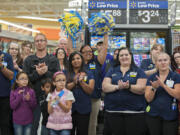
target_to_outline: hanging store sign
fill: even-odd
[[[154,0],[135,0],[130,0],[129,5],[130,12],[129,23],[132,24],[168,24],[168,1],[166,0],[158,0],[160,1]]]
[[[126,24],[127,22],[126,7],[127,9],[127,1],[125,0],[114,1],[110,1],[106,0],[100,1],[89,0],[89,6],[88,4],[89,12],[89,17],[91,17],[91,13],[103,12],[107,13],[107,12],[111,14],[114,17],[116,25],[117,24]]]

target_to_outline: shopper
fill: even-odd
[[[54,56],[47,53],[47,39],[45,35],[41,33],[39,33],[34,37],[34,41],[36,50],[35,55],[31,55],[26,58],[24,62],[23,69],[28,75],[31,82],[35,91],[38,103],[38,104],[34,112],[34,119],[32,127],[32,135],[37,135],[37,131],[39,123],[40,115],[40,111],[39,100],[43,94],[42,95],[41,84],[41,80],[47,78],[51,78],[55,72],[57,72],[59,69],[59,64],[57,58]]]
[[[69,70],[67,74],[68,81],[67,86],[67,88],[71,90],[73,93],[75,98],[75,102],[73,104],[72,108],[72,112],[73,128],[72,135],[81,135],[88,135],[88,131],[89,123],[91,108],[91,100],[90,95],[92,94],[94,87],[94,79],[92,73],[84,69],[84,61],[82,55],[78,52],[73,52],[69,57]]]
[[[58,48],[63,48],[65,51],[67,55],[69,55],[68,48],[68,42],[66,38],[61,38],[59,39]]]
[[[11,84],[13,84],[16,78],[17,73],[21,71],[22,71],[23,59],[22,61],[20,50],[19,44],[16,42],[10,42],[10,44],[9,44],[7,52],[12,56],[14,68],[14,76],[12,82],[11,80]]]
[[[155,66],[155,62],[156,58],[159,53],[164,51],[164,50],[163,46],[159,44],[156,44],[152,46],[150,53],[151,58],[149,59],[144,59],[142,62],[140,67],[144,70],[147,76],[149,76],[156,72],[157,70]]]
[[[32,49],[32,43],[28,41],[24,41],[21,45],[21,51],[22,49],[21,57],[23,60],[23,62],[26,58],[27,57],[30,55],[31,55],[32,51],[31,53]]]
[[[51,92],[51,94],[47,100],[48,100],[48,110],[49,114],[47,126],[50,130],[50,135],[69,135],[71,134],[72,124],[71,110],[72,104],[75,100],[73,95],[72,92],[67,89],[66,88],[66,77],[64,73],[60,71],[58,72],[56,72],[53,77],[53,82],[55,86],[56,87],[54,91]]]
[[[29,135],[31,134],[31,130],[33,118],[33,110],[36,106],[37,102],[36,101],[35,93],[33,89],[31,89],[29,80],[27,74],[24,72],[19,72],[16,77],[16,80],[12,87],[12,90],[10,96],[10,104],[11,108],[13,111],[13,121],[14,131],[15,135]]]
[[[180,93],[179,89],[180,85],[180,76],[176,73],[172,71],[169,69],[170,63],[170,58],[168,54],[164,53],[160,53],[157,57],[157,58],[155,62],[157,68],[157,72],[150,76],[148,79],[147,85],[145,93],[145,97],[147,101],[149,104],[147,108],[146,109],[147,114],[146,121],[147,122],[150,133],[150,135],[160,135],[158,134],[167,135],[177,135],[178,127],[178,109],[177,100],[180,99]]]
[[[146,84],[146,76],[144,72],[134,64],[133,57],[132,53],[130,52],[128,48],[123,47],[119,49],[119,53],[117,57],[118,63],[113,67],[109,70],[104,79],[102,84],[103,90],[105,93],[104,103],[105,105],[105,113],[104,134],[107,135],[140,135],[144,135],[146,131],[145,116],[144,112],[145,110],[145,105],[144,92]]]
[[[10,100],[9,100],[11,88],[11,81],[13,78],[14,73],[13,70],[14,70],[13,65],[12,56],[7,53],[3,53],[5,52],[0,51],[0,82],[1,86],[0,91],[0,134],[3,135],[12,135],[12,131],[14,131],[10,128],[12,128],[11,117]]]
[[[56,48],[56,52],[55,55],[59,62],[60,68],[59,66],[60,70],[61,71],[66,72],[68,69],[68,60],[65,50],[62,48],[58,48],[57,50]]]
[[[41,88],[43,92],[43,95],[41,96],[40,103],[41,110],[42,116],[42,124],[41,131],[41,135],[49,135],[49,129],[47,128],[46,127],[47,122],[49,114],[48,111],[48,103],[46,99],[47,99],[47,95],[50,93],[53,88],[53,83],[51,78],[46,78],[42,80],[41,83]]]

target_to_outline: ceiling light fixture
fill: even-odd
[[[2,20],[0,20],[0,23],[12,26],[23,29],[29,31],[37,33],[40,33],[40,31],[29,28],[19,25],[6,21]]]
[[[17,16],[16,18],[30,19],[34,20],[38,20],[49,21],[53,21],[57,22],[58,20],[58,19],[44,18],[39,17],[25,16]]]

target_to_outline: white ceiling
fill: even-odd
[[[71,0],[0,0],[0,18],[6,17],[25,16],[32,16],[50,18],[58,18],[64,11],[64,9],[68,9],[69,8],[68,5],[69,1],[73,1]],[[172,3],[176,1],[177,5],[176,16],[177,20],[176,22],[180,24],[180,0],[168,0],[169,2],[169,13],[171,12],[170,9]],[[82,1],[86,1],[87,3],[87,0],[75,0],[81,3]],[[77,9],[81,9],[82,7],[79,6],[75,8]],[[87,5],[86,6],[87,8]]]

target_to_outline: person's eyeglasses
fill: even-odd
[[[84,54],[92,53],[92,51],[83,51],[85,52],[81,52]]]
[[[29,45],[27,45],[24,47],[31,48],[31,46]]]
[[[180,58],[180,56],[178,56],[176,57],[173,58],[176,59]]]
[[[67,80],[63,79],[58,79],[60,80],[55,80],[55,82],[65,82]]]
[[[23,80],[28,81],[28,78],[19,78],[18,80],[22,81]]]
[[[10,50],[14,50],[18,51],[18,48],[10,48]]]
[[[47,40],[35,40],[36,43],[41,42],[45,42]]]
[[[64,52],[63,51],[59,51],[58,54],[64,54]]]

